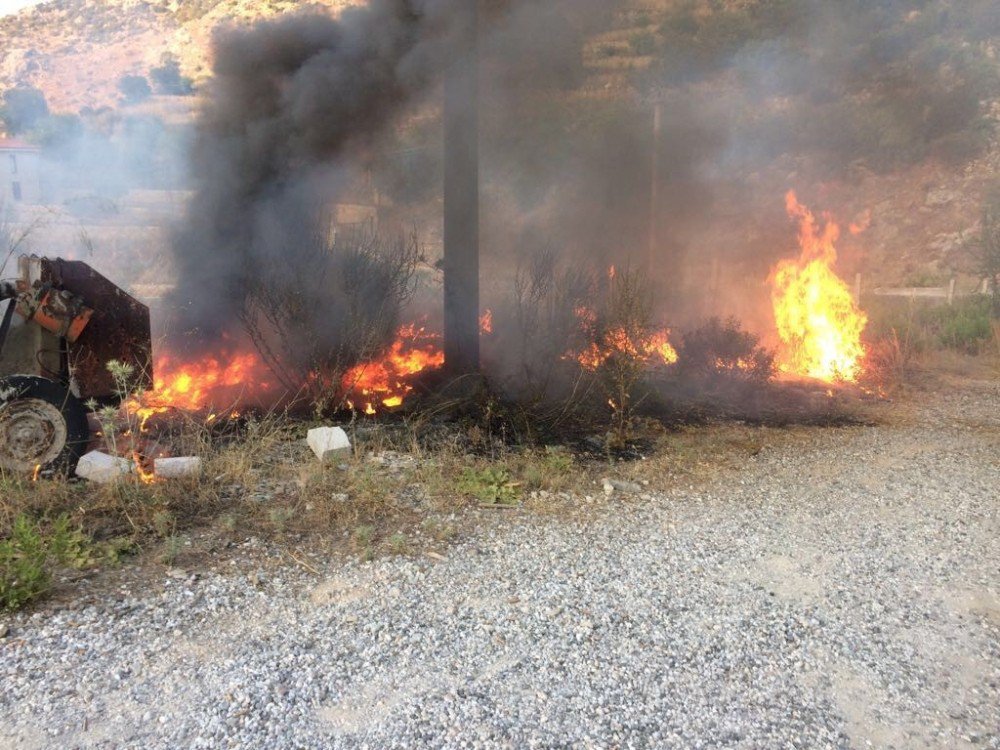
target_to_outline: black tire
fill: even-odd
[[[86,407],[62,385],[54,381],[36,376],[15,375],[0,379],[0,470],[16,473],[32,473],[39,467],[42,471],[72,472],[91,439]]]

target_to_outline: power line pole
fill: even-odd
[[[651,157],[651,177],[648,249],[646,266],[648,270],[656,269],[658,257],[659,241],[660,165],[660,153],[662,130],[662,103],[658,101],[654,103],[653,118],[653,141]]]
[[[464,0],[455,11],[459,40],[454,61],[446,74],[444,100],[444,347],[447,368],[454,376],[478,373],[480,354],[479,319],[480,312],[479,289],[479,113],[478,0]]]

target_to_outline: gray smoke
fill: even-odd
[[[651,154],[658,150],[661,170],[656,247],[657,299],[674,325],[716,312],[754,313],[740,298],[767,302],[760,290],[732,288],[707,300],[703,285],[714,255],[745,288],[747,279],[765,279],[771,262],[794,249],[794,237],[781,208],[784,190],[851,180],[863,170],[884,174],[931,157],[960,164],[978,152],[980,102],[998,94],[986,48],[998,21],[994,2],[941,0],[822,3],[815,0],[729,4],[677,3],[643,23],[623,2],[591,0],[499,0],[483,4],[482,79],[483,262],[488,305],[491,285],[509,285],[517,259],[554,249],[574,264],[641,263],[649,250]],[[377,0],[334,19],[316,15],[290,17],[219,35],[211,94],[199,126],[193,169],[197,196],[175,246],[186,326],[204,326],[213,319],[227,328],[252,280],[277,258],[294,265],[300,238],[315,234],[318,216],[365,172],[393,201],[397,219],[410,210],[437,231],[441,180],[440,81],[447,64],[463,64],[452,55],[450,13],[460,0]],[[601,69],[614,81],[620,47],[649,56],[650,63],[603,90]],[[663,132],[657,143],[652,136],[652,100],[663,101]],[[597,35],[624,17],[629,36]]]

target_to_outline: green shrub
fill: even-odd
[[[718,318],[713,318],[696,330],[685,333],[678,347],[677,371],[683,377],[698,379],[723,377],[762,383],[770,380],[774,373],[774,354],[759,346],[759,337],[742,329],[740,323],[734,318],[723,321]]]
[[[89,538],[78,528],[73,526],[67,516],[59,516],[47,531],[26,515],[22,514],[15,518],[9,538],[0,542],[0,610],[16,610],[42,594],[49,589],[53,570],[58,566],[71,567],[79,569],[95,563],[94,548]]]
[[[520,496],[519,485],[513,481],[510,473],[507,469],[500,467],[487,467],[482,469],[469,468],[464,471],[458,486],[460,491],[465,494],[471,495],[483,503],[490,505],[515,505],[518,501]]]
[[[636,55],[641,56],[648,56],[654,54],[657,49],[657,44],[655,36],[651,33],[647,32],[639,32],[632,35],[629,41],[632,52]]]
[[[41,595],[49,586],[50,574],[47,568],[49,553],[39,531],[27,517],[22,515],[17,518],[13,526],[11,538],[0,543],[0,609],[15,610]]]
[[[869,316],[869,325],[865,337],[871,342],[878,342],[894,338],[906,352],[920,353],[941,349],[946,349],[968,354],[979,354],[993,339],[991,320],[991,299],[985,296],[957,298],[953,305],[930,305],[922,301],[882,301],[865,305]]]
[[[993,335],[990,320],[990,302],[988,298],[975,297],[958,300],[952,305],[929,309],[925,318],[939,347],[969,354],[981,353],[984,345],[990,341]]]

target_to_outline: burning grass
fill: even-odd
[[[344,553],[361,555],[439,553],[484,510],[517,509],[548,513],[594,512],[602,495],[601,477],[620,476],[654,492],[679,481],[708,476],[716,455],[719,469],[737,465],[758,450],[762,436],[776,433],[747,426],[712,425],[713,413],[686,414],[687,427],[656,412],[661,402],[643,397],[629,425],[629,443],[621,446],[596,393],[591,413],[577,405],[574,419],[552,419],[484,389],[447,407],[437,399],[416,399],[409,412],[373,421],[357,420],[347,425],[355,449],[339,463],[319,463],[305,445],[304,436],[315,421],[276,414],[204,420],[179,412],[158,416],[143,437],[168,452],[200,455],[202,473],[189,479],[144,481],[135,475],[104,486],[65,478],[0,477],[0,539],[14,539],[16,527],[29,523],[43,541],[68,528],[81,545],[81,567],[104,567],[131,553],[164,565],[183,565],[192,552],[191,539],[206,534],[225,540],[265,537],[281,548],[310,539]],[[681,465],[698,452],[698,443],[706,447],[690,472]],[[54,556],[47,556],[45,565],[66,566]],[[650,466],[672,467],[657,475]],[[734,450],[739,458],[721,458]],[[0,575],[12,574],[10,565]]]

